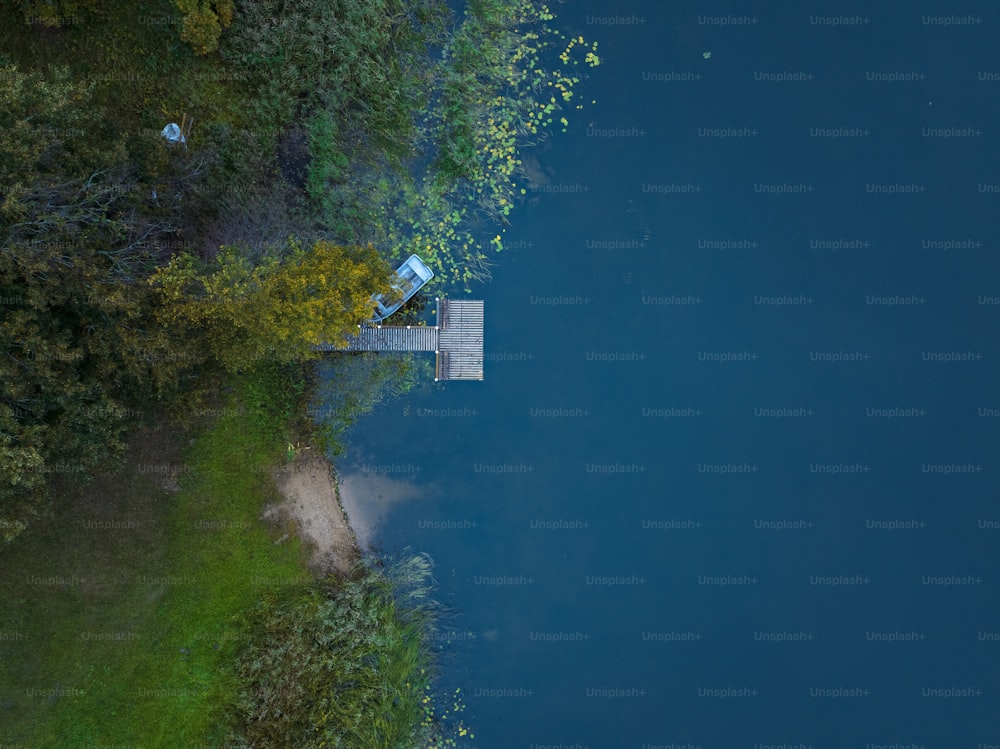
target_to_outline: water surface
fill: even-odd
[[[462,614],[444,642],[447,688],[462,687],[482,749],[557,746],[601,748],[901,745],[963,747],[1000,742],[996,716],[1000,643],[995,567],[1000,521],[996,506],[998,276],[996,224],[999,202],[997,9],[980,2],[948,6],[947,13],[982,21],[945,26],[937,6],[896,2],[867,15],[782,1],[706,9],[703,3],[617,5],[589,2],[559,8],[570,32],[598,40],[606,63],[592,73],[585,95],[599,104],[571,112],[571,130],[540,145],[529,200],[516,212],[493,283],[475,290],[486,302],[486,380],[428,386],[377,411],[351,432],[349,453],[337,463],[348,484],[380,487],[370,536],[389,551],[411,545],[435,557],[441,597]]]

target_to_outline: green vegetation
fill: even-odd
[[[83,489],[64,485],[52,518],[31,528],[0,551],[3,599],[0,630],[27,638],[0,642],[5,668],[0,671],[2,743],[35,746],[135,745],[140,746],[194,746],[225,733],[220,714],[236,686],[226,675],[243,632],[232,623],[264,593],[291,579],[308,580],[297,543],[273,544],[272,534],[258,521],[263,501],[275,499],[267,468],[280,460],[287,416],[296,412],[301,389],[291,373],[272,368],[249,374],[227,399],[204,413],[185,450],[175,429],[135,433],[124,469]]]
[[[489,278],[489,250],[502,250],[502,228],[522,195],[522,151],[544,135],[562,108],[574,105],[579,66],[597,66],[596,45],[555,32],[549,8],[529,0],[474,0],[457,19],[442,0],[9,0],[0,4],[0,353],[0,644],[0,744],[181,746],[216,745],[447,747],[468,734],[453,710],[436,715],[429,695],[433,665],[424,636],[435,615],[423,598],[402,595],[399,580],[372,562],[345,580],[313,580],[290,530],[263,527],[261,507],[276,497],[269,471],[302,443],[337,453],[346,427],[376,404],[428,379],[426,361],[348,353],[316,362],[315,343],[338,340],[370,312],[370,295],[387,290],[393,262],[416,252],[436,268],[435,283],[465,286]],[[159,133],[169,121],[190,126],[185,144],[168,144]],[[418,556],[401,562],[423,591],[429,574]],[[416,325],[417,298],[400,314]]]
[[[302,438],[296,425],[310,391],[293,369],[268,365],[234,380],[229,398],[197,414],[192,443],[181,451],[181,434],[173,430],[135,433],[124,469],[83,489],[64,486],[52,519],[29,528],[14,542],[0,548],[0,589],[5,603],[0,616],[0,696],[0,743],[31,746],[133,745],[138,746],[242,746],[313,746],[311,737],[337,736],[350,748],[434,746],[445,730],[467,733],[450,715],[435,716],[429,696],[433,664],[424,643],[435,613],[428,597],[429,569],[423,557],[411,557],[385,571],[370,561],[348,580],[316,580],[305,571],[303,551],[288,528],[267,528],[258,521],[262,505],[276,499],[269,469],[282,463],[286,441]],[[289,720],[257,723],[254,717],[282,702]],[[290,709],[299,689],[316,707],[308,713]],[[375,709],[379,695],[399,693],[401,700]]]
[[[429,695],[431,659],[424,641],[434,625],[435,613],[430,593],[430,560],[422,555],[410,555],[383,571],[372,561],[362,564],[350,579],[328,585],[282,591],[270,600],[261,600],[249,616],[249,630],[255,634],[238,655],[236,671],[243,686],[240,696],[238,728],[229,743],[236,746],[314,747],[333,746],[363,747],[371,749],[409,749],[413,747],[455,746],[454,740],[442,737],[442,720],[454,719],[453,731],[460,737],[474,738],[455,715],[435,716]]]
[[[344,448],[343,435],[361,416],[370,412],[378,405],[410,391],[417,382],[427,382],[433,378],[433,365],[428,361],[415,361],[413,355],[388,355],[359,352],[322,360],[318,369],[315,392],[308,414],[315,420],[318,437],[334,456],[341,454]]]
[[[99,0],[25,0],[19,4],[23,10],[24,22],[28,24],[38,24],[48,27],[59,27],[69,23],[79,23],[81,14],[95,11]]]
[[[436,66],[435,106],[424,111],[420,122],[423,138],[434,145],[432,166],[418,178],[383,179],[377,188],[386,195],[378,203],[384,207],[377,218],[376,242],[401,247],[403,257],[414,251],[441,268],[448,279],[466,284],[489,279],[489,261],[483,244],[502,251],[502,232],[484,243],[470,228],[481,221],[505,225],[513,207],[525,190],[521,186],[521,151],[543,136],[555,113],[574,99],[573,89],[581,78],[566,71],[580,64],[576,54],[585,49],[584,64],[597,67],[596,42],[586,48],[583,36],[569,39],[551,28],[552,13],[547,6],[528,0],[479,0],[469,3],[463,21],[445,43],[443,60]],[[558,57],[561,67],[551,67],[542,60],[546,50],[556,44],[563,48]],[[564,130],[569,120],[561,118]]]
[[[27,73],[8,65],[0,69],[0,187],[0,292],[4,313],[0,321],[0,381],[0,529],[7,540],[17,535],[43,507],[45,477],[53,470],[84,477],[99,466],[120,456],[128,430],[135,425],[131,415],[145,394],[180,401],[182,391],[191,389],[190,367],[204,357],[185,331],[146,327],[143,323],[153,309],[151,295],[135,285],[157,262],[157,251],[149,239],[170,232],[169,208],[141,213],[138,199],[141,176],[126,143],[91,108],[93,87],[74,82],[66,68],[51,68],[42,73]]]

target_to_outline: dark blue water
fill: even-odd
[[[436,559],[440,597],[459,611],[455,632],[443,638],[446,688],[462,687],[481,749],[564,747],[973,747],[1000,743],[1000,607],[998,603],[998,373],[1000,162],[1000,6],[987,3],[889,3],[869,12],[854,3],[574,3],[558,8],[565,29],[599,41],[604,63],[584,86],[585,111],[568,110],[572,128],[534,150],[545,176],[515,215],[494,281],[473,295],[486,300],[486,381],[429,386],[378,411],[353,430],[341,473],[383,475],[418,495],[392,504],[376,536],[387,550],[413,545]],[[834,26],[823,19],[857,14],[862,22]],[[609,26],[612,15],[638,22]]]

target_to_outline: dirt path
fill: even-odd
[[[263,514],[263,518],[280,521],[291,517],[303,542],[314,547],[310,565],[314,573],[331,573],[346,575],[360,556],[357,540],[339,501],[336,481],[332,466],[319,454],[309,453],[274,471],[273,476],[276,486],[284,499],[280,504],[269,506]]]

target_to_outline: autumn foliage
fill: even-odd
[[[193,326],[203,331],[214,356],[229,370],[238,370],[265,359],[286,363],[316,357],[313,345],[341,340],[372,314],[371,295],[389,290],[390,268],[373,247],[347,247],[320,240],[307,250],[291,239],[288,253],[283,257],[271,254],[255,265],[232,248],[224,248],[211,267],[199,269],[195,257],[189,254],[179,255],[150,279],[162,295],[161,323],[171,326]]]
[[[232,22],[234,6],[233,0],[175,0],[175,4],[183,16],[183,23],[180,33],[181,39],[188,43],[199,54],[205,54],[215,51],[223,28],[228,27]]]

